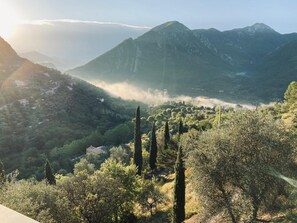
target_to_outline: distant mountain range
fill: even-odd
[[[3,161],[7,171],[19,168],[23,177],[37,168],[42,169],[44,157],[55,147],[59,147],[74,140],[87,136],[96,130],[102,134],[109,129],[127,120],[130,120],[134,113],[135,107],[123,101],[111,97],[104,91],[85,82],[67,75],[62,75],[59,71],[35,64],[26,59],[20,58],[7,42],[0,38],[0,140],[0,159]]]
[[[297,49],[296,45],[297,33],[287,34],[281,34],[264,24],[259,23],[246,27],[222,32],[215,29],[203,29],[191,30],[177,21],[171,21],[163,24],[152,29],[135,39],[129,38],[111,50],[82,66],[68,71],[72,75],[88,80],[101,80],[111,83],[125,81],[146,88],[167,89],[170,94],[183,94],[193,96],[207,96],[240,103],[258,103],[281,99],[286,88],[290,82],[297,79]]]
[[[130,25],[105,22],[89,21],[71,20],[67,20],[46,20],[28,21],[16,26],[14,34],[6,39],[19,54],[35,51],[40,52],[59,62],[59,64],[54,63],[59,70],[64,70],[72,68],[85,63],[97,56],[111,49],[125,39],[131,37],[135,38],[147,31],[148,27],[139,27]]]
[[[19,54],[20,56],[29,60],[35,63],[37,63],[46,67],[53,69],[58,69],[56,64],[60,65],[60,62],[50,57],[36,51],[31,51],[29,52],[21,53]]]

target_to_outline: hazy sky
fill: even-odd
[[[270,26],[281,33],[297,32],[297,0],[196,0],[0,0],[0,2],[6,2],[13,6],[20,18],[27,20],[52,19],[64,19],[93,20],[107,22],[115,22],[143,26],[148,26],[152,27],[171,20],[178,20],[190,28],[208,28],[213,27],[222,30],[231,29],[237,27],[242,27],[253,24],[257,22],[262,22]]]

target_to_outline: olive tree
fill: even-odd
[[[273,169],[290,176],[289,169],[292,159],[292,152],[291,137],[280,121],[275,121],[271,116],[264,116],[256,111],[243,111],[236,114],[218,129],[214,129],[201,133],[193,131],[187,134],[184,145],[189,153],[188,164],[192,171],[192,179],[196,189],[201,198],[207,206],[206,211],[213,214],[215,212],[225,214],[233,223],[242,222],[254,222],[258,221],[258,214],[261,208],[271,204],[274,199],[278,194],[280,188],[283,182],[270,174],[270,170]]]

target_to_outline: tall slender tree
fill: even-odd
[[[49,183],[51,185],[56,185],[56,180],[52,170],[52,168],[49,162],[49,160],[46,160],[45,167],[45,176],[47,183]]]
[[[185,217],[185,170],[183,161],[182,156],[182,147],[180,146],[179,145],[177,158],[175,166],[175,178],[174,187],[173,204],[172,219],[172,223],[181,223],[184,221]]]
[[[183,134],[183,124],[182,120],[180,120],[178,130],[179,135]]]
[[[167,120],[165,124],[164,139],[164,148],[167,149],[168,148],[168,144],[170,140],[169,127],[168,122]]]
[[[6,179],[5,170],[4,171],[4,166],[1,160],[0,161],[0,186],[1,186],[5,183]]]
[[[155,123],[153,123],[151,135],[150,147],[150,151],[149,162],[151,170],[155,170],[156,166],[157,155],[158,151],[156,138],[155,127]]]
[[[142,144],[141,139],[140,122],[140,107],[138,106],[136,113],[135,127],[134,132],[134,164],[136,165],[137,169],[137,174],[140,175],[141,175],[142,169],[143,158],[142,157]]]

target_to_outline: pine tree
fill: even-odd
[[[6,179],[5,170],[4,171],[4,166],[1,160],[0,161],[0,186],[1,186],[5,183]]]
[[[47,183],[49,183],[51,185],[56,185],[56,180],[52,170],[52,168],[48,160],[46,160],[45,167],[45,176]]]
[[[141,175],[143,159],[142,156],[142,144],[141,140],[140,123],[140,107],[138,106],[136,114],[135,126],[134,133],[134,164],[136,165],[137,169],[137,174],[140,175]]]
[[[181,223],[184,221],[185,217],[185,170],[182,158],[182,147],[180,146],[178,150],[177,161],[176,159],[175,170],[175,174],[174,191],[173,204],[172,219],[172,223]]]
[[[169,127],[168,122],[167,120],[165,124],[164,139],[164,148],[167,149],[168,148],[168,144],[170,140]]]
[[[180,120],[178,130],[179,135],[183,134],[183,124],[182,120]]]
[[[151,170],[154,170],[156,167],[156,163],[158,150],[157,145],[155,129],[155,123],[153,123],[151,135],[150,150],[149,162]]]

